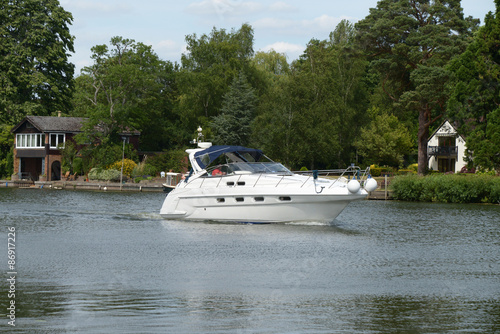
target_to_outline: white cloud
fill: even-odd
[[[329,16],[324,14],[325,15],[315,18],[311,20],[306,20],[302,21],[302,23],[303,27],[308,28],[320,30],[330,29],[331,32],[335,27],[341,20],[340,18],[337,18]]]
[[[204,1],[192,3],[186,7],[185,11],[190,14],[198,15],[199,16],[216,15],[223,20],[226,17],[241,16],[260,12],[266,8],[261,3],[250,1],[221,0],[202,0]]]
[[[97,2],[85,0],[79,1],[62,1],[61,3],[65,9],[69,10],[70,12],[75,11],[82,13],[100,14],[127,13],[132,11],[132,8],[127,4],[120,1],[114,2]]]
[[[346,19],[356,22],[352,18],[346,17],[334,17],[326,15],[324,15],[308,20],[277,19],[270,17],[263,18],[251,23],[255,29],[258,29],[272,31],[268,34],[278,34],[298,36],[308,36],[312,37],[320,35],[328,36],[329,33],[334,30],[341,20]]]
[[[275,42],[275,43],[268,45],[263,48],[263,51],[267,52],[271,50],[273,50],[280,53],[293,54],[298,54],[302,53],[305,49],[305,46],[286,42]]]
[[[298,8],[294,6],[288,4],[284,2],[280,1],[281,2],[276,2],[269,5],[268,10],[274,12],[297,12],[298,10]]]
[[[184,45],[179,43],[172,40],[163,40],[156,43],[152,43],[153,47],[153,49],[157,54],[162,55],[168,55],[170,59],[173,56],[177,58],[179,58],[181,53],[184,49]]]
[[[297,25],[297,21],[286,19],[278,19],[270,17],[266,17],[268,18],[263,18],[256,21],[252,23],[252,26],[257,29],[268,29],[285,30],[293,27]]]

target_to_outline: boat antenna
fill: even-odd
[[[204,135],[203,135],[201,126],[199,126],[197,130],[198,132],[198,142],[203,142],[204,140]]]
[[[202,127],[200,126],[199,125],[197,129],[198,133],[197,138],[196,138],[189,142],[192,144],[196,144],[204,141],[204,136],[202,132]]]

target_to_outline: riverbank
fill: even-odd
[[[0,180],[0,188],[27,188],[31,189],[78,190],[109,191],[124,191],[147,192],[163,192],[163,182],[159,179],[138,183],[124,183],[120,188],[120,183],[112,182],[94,182],[72,181],[25,181],[19,180],[15,181],[9,180]],[[384,187],[383,181],[377,180],[380,188],[370,193],[367,199],[372,200],[393,200],[392,192]]]
[[[0,188],[6,188],[4,187],[15,188],[48,189],[60,190],[64,189],[69,190],[85,190],[108,191],[123,191],[156,192],[163,192],[163,186],[161,180],[144,183],[124,183],[122,184],[114,182],[93,182],[71,181],[24,181],[20,180],[16,181],[6,180],[0,180]]]

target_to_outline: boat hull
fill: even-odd
[[[161,216],[166,219],[189,220],[209,220],[235,222],[263,223],[307,221],[331,221],[336,218],[349,203],[356,200],[364,199],[367,194],[363,190],[356,194],[324,194],[281,193],[273,189],[266,193],[255,191],[244,195],[228,192],[222,192],[212,189],[201,194],[187,190],[175,190],[167,196],[160,212]]]

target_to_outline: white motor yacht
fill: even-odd
[[[301,221],[333,221],[350,202],[363,199],[378,186],[376,181],[369,176],[369,168],[362,170],[358,167],[351,166],[336,177],[318,177],[317,171],[301,174],[292,172],[282,165],[267,158],[261,150],[237,146],[214,146],[206,142],[200,142],[197,149],[186,149],[192,169],[189,174],[176,185],[166,184],[168,192],[160,212],[161,216],[168,219],[256,223],[294,222]]]

